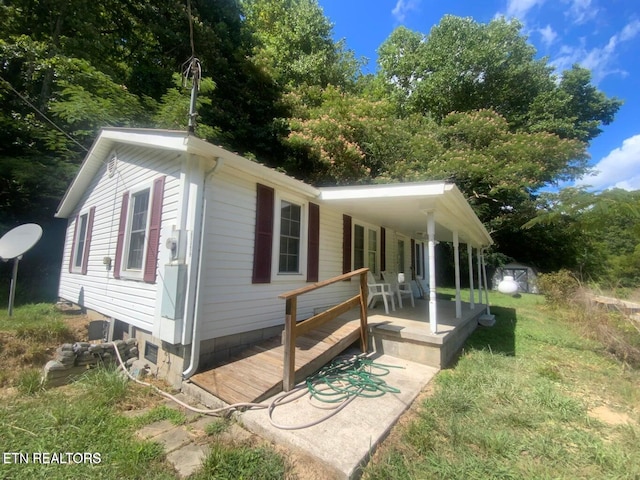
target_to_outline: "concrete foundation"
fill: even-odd
[[[369,330],[370,346],[376,353],[389,355],[414,362],[439,368],[444,368],[448,366],[455,360],[466,340],[478,325],[478,318],[486,312],[485,306],[478,306],[472,309],[466,304],[463,310],[461,318],[455,318],[455,312],[451,315],[446,315],[453,305],[453,302],[438,304],[439,327],[437,333],[431,333],[428,321],[428,311],[424,313],[424,308],[420,308],[422,302],[416,302],[417,315],[409,309],[403,309],[402,313],[394,312],[393,317],[375,314],[369,316]],[[399,317],[404,314],[404,318]]]

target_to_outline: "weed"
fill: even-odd
[[[228,419],[220,418],[222,419],[217,419],[210,423],[206,425],[205,429],[205,433],[210,436],[214,436],[223,433],[229,429],[230,423]]]
[[[33,395],[43,390],[42,377],[41,371],[38,369],[29,369],[21,372],[16,381],[15,385],[19,392],[25,395]]]
[[[165,405],[158,405],[146,413],[137,417],[132,420],[135,427],[138,428],[162,420],[168,420],[175,425],[182,425],[186,423],[186,418],[185,414],[173,408],[171,408]]]
[[[282,457],[272,450],[262,447],[254,447],[243,445],[230,447],[219,443],[212,443],[211,450],[201,469],[191,480],[201,480],[213,478],[223,480],[232,480],[240,478],[259,480],[281,479],[285,477],[285,463]]]

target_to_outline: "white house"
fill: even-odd
[[[453,242],[457,253],[459,242],[467,245],[468,252],[477,254],[493,241],[455,185],[443,182],[327,188],[317,188],[180,131],[108,128],[101,131],[60,204],[55,217],[68,219],[58,296],[110,320],[112,337],[134,336],[140,340],[141,355],[156,363],[159,373],[175,383],[246,345],[280,333],[284,322],[284,304],[278,295],[311,282],[327,279],[364,266],[377,274],[384,270],[414,273],[431,287],[430,329],[436,331],[434,244],[439,241]],[[357,286],[343,281],[307,297],[298,307],[299,317],[311,316],[315,310],[341,302],[355,293]]]

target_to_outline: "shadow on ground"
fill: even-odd
[[[517,322],[516,310],[512,308],[500,307],[491,307],[491,313],[495,315],[496,319],[496,324],[492,327],[487,327],[479,326],[475,331],[467,340],[464,347],[465,351],[474,350],[483,350],[488,349],[495,353],[499,353],[508,356],[516,356],[515,337],[515,333]]]

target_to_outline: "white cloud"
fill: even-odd
[[[571,19],[572,23],[577,24],[582,24],[594,18],[598,13],[599,9],[593,5],[591,0],[570,0],[571,5],[569,10],[564,14]]]
[[[508,0],[507,4],[507,8],[505,16],[508,18],[515,17],[521,20],[523,20],[531,9],[538,5],[542,5],[546,0]]]
[[[604,190],[610,188],[621,188],[627,190],[640,190],[640,133],[624,140],[621,147],[614,149],[594,166],[596,173],[592,176],[587,176],[576,182],[577,186],[591,185],[595,190]]]
[[[391,13],[397,21],[401,23],[405,21],[406,17],[409,12],[418,10],[420,0],[397,0],[397,2]]]
[[[550,25],[545,26],[547,27],[538,30],[538,32],[541,36],[542,41],[544,45],[548,47],[554,42],[557,37],[557,33],[552,29]]]
[[[616,73],[624,75],[627,73],[624,70],[614,67],[617,49],[621,43],[627,42],[632,39],[640,33],[640,20],[634,20],[625,26],[621,31],[610,38],[606,45],[588,50],[583,39],[578,47],[573,47],[565,45],[560,49],[560,55],[554,59],[551,63],[560,71],[570,68],[574,63],[578,63],[584,67],[590,69],[593,75],[593,82],[597,84],[604,78],[609,75]]]

